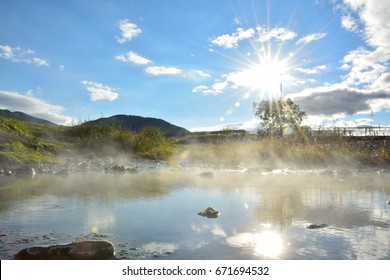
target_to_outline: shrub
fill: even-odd
[[[135,136],[134,145],[134,151],[139,155],[143,157],[157,159],[168,159],[175,151],[175,145],[170,141],[161,133],[159,129],[153,127],[145,128]]]

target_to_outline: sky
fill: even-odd
[[[193,131],[202,130],[218,130],[225,127],[250,130],[259,125],[259,119],[253,114],[253,103],[263,99],[290,98],[308,115],[304,123],[315,127],[335,124],[339,126],[390,125],[390,0],[290,0],[286,1],[268,0],[91,0],[0,0],[0,109],[19,111],[60,124],[74,125],[88,120],[120,114],[160,118]]]

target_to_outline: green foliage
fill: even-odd
[[[69,127],[66,132],[66,136],[68,136],[70,141],[74,141],[76,139],[79,143],[88,142],[92,140],[97,141],[101,141],[108,138],[111,138],[118,130],[114,124],[110,123],[93,123],[87,122],[75,126]]]
[[[29,137],[33,137],[31,129],[29,129],[26,123],[21,121],[18,121],[13,119],[2,117],[0,115],[0,129],[4,131],[8,131],[10,133],[15,133],[15,134],[24,136]]]
[[[30,162],[50,162],[55,160],[53,156],[59,153],[61,148],[55,143],[50,143],[49,137],[50,139],[54,133],[54,128],[55,127],[41,124],[32,124],[8,118],[0,117],[0,162],[7,162],[25,163]]]
[[[262,100],[253,104],[254,112],[255,116],[259,116],[262,121],[263,130],[259,132],[261,135],[272,136],[283,136],[285,128],[289,128],[295,131],[299,128],[303,119],[306,115],[305,112],[301,111],[298,105],[294,103],[291,99],[285,99],[282,97],[277,100]]]
[[[46,150],[42,149],[35,149],[28,147],[22,143],[18,141],[14,142],[0,145],[0,161],[7,162],[21,163],[42,162],[52,162],[55,160],[51,156]]]
[[[145,128],[139,133],[135,136],[134,145],[134,151],[139,155],[143,157],[157,159],[168,159],[175,151],[175,145],[170,141],[161,133],[159,129],[152,127],[148,127],[150,128]]]
[[[205,164],[215,165],[220,167],[239,166],[243,164],[247,166],[259,164],[275,164],[279,162],[284,163],[312,165],[323,164],[349,163],[353,160],[365,164],[390,164],[390,143],[386,138],[376,139],[372,137],[344,137],[339,134],[327,134],[316,136],[309,136],[309,128],[299,127],[295,134],[279,138],[265,137],[260,138],[246,133],[228,130],[205,133],[195,133],[180,139],[171,140],[165,137],[158,129],[150,127],[144,129],[139,133],[123,130],[110,123],[86,123],[71,127],[41,124],[32,124],[0,117],[0,163],[56,162],[61,161],[61,154],[66,151],[70,155],[111,155],[116,153],[136,155],[143,158],[160,159],[168,159],[174,164],[180,165],[184,163]],[[285,118],[285,123],[289,125],[298,125],[304,115],[299,113],[297,121]],[[268,135],[276,135],[282,125],[272,124]],[[285,101],[291,110],[300,112],[299,108],[294,106],[290,102]],[[265,117],[269,112],[264,111]]]
[[[118,152],[134,153],[141,157],[159,159],[167,159],[174,150],[174,144],[170,141],[156,128],[145,128],[140,133],[136,134],[130,131],[120,129],[114,123],[94,123],[89,122],[68,128],[65,133],[67,141],[76,142],[76,144],[79,148],[88,153],[93,152],[96,154],[110,154]]]

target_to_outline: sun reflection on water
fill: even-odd
[[[266,231],[268,232],[264,232],[257,235],[255,240],[254,253],[256,255],[260,255],[271,258],[276,258],[281,254],[283,250],[283,246],[282,239],[280,235],[276,233],[271,231]]]
[[[265,231],[258,233],[240,233],[233,236],[227,238],[227,243],[232,246],[244,248],[251,250],[255,256],[261,256],[273,259],[278,258],[283,251],[283,242],[281,236],[277,233],[273,231]]]

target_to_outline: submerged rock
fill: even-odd
[[[14,257],[14,259],[19,260],[106,260],[114,258],[114,247],[112,243],[108,241],[81,241],[79,242],[74,242],[69,244],[61,245],[57,245],[46,247],[32,247],[24,249],[17,253]]]
[[[204,171],[203,173],[202,171],[199,175],[200,177],[209,178],[210,178],[210,179],[214,177],[214,173],[210,171]]]
[[[326,224],[311,224],[306,227],[309,229],[316,229],[328,227],[328,225]]]
[[[389,201],[388,199],[387,204],[390,204],[390,200]]]
[[[208,207],[208,208],[204,210],[199,212],[198,215],[209,218],[217,218],[219,216],[220,212],[211,207]]]

